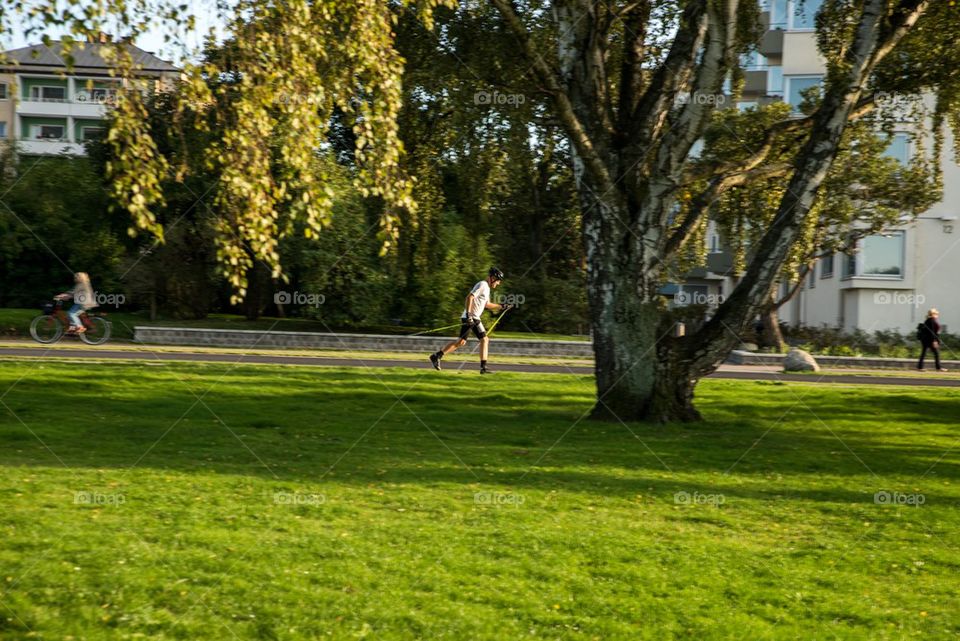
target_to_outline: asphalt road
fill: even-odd
[[[415,359],[388,359],[341,358],[309,356],[203,352],[136,351],[104,348],[77,349],[52,347],[48,348],[36,347],[28,348],[0,346],[0,358],[32,359],[37,358],[95,360],[179,361],[239,364],[263,364],[309,366],[385,368],[394,367],[430,369],[431,365],[426,357]],[[960,378],[940,377],[932,370],[922,377],[911,377],[890,375],[836,374],[819,375],[783,373],[772,367],[724,365],[709,378],[749,380],[793,381],[810,383],[833,384],[960,387]],[[495,362],[490,364],[495,371],[529,373],[554,373],[584,375],[593,375],[593,368],[581,365],[513,364]],[[477,372],[477,362],[448,363],[445,371]]]

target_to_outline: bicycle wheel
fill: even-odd
[[[86,319],[86,331],[77,335],[83,342],[92,345],[98,345],[107,341],[110,337],[112,330],[111,323],[103,318],[98,316],[93,316]]]
[[[55,315],[40,315],[33,319],[30,326],[30,333],[33,339],[40,343],[45,344],[54,343],[62,337],[64,330],[62,323]]]

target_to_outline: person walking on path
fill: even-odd
[[[918,336],[922,345],[922,349],[918,364],[917,369],[922,371],[924,368],[924,359],[928,350],[932,352],[934,356],[937,371],[947,371],[941,367],[940,358],[940,339],[939,334],[941,327],[939,321],[939,313],[937,309],[931,308],[928,312],[926,320],[918,326]]]
[[[472,331],[480,342],[480,374],[490,373],[487,364],[489,338],[480,318],[482,312],[486,309],[496,310],[500,312],[505,311],[506,305],[490,302],[492,290],[497,288],[504,278],[503,272],[495,267],[491,267],[487,278],[476,283],[466,298],[463,312],[461,316],[461,324],[459,338],[451,342],[438,351],[430,355],[430,360],[435,370],[441,370],[441,361],[443,357],[466,344],[468,335]]]

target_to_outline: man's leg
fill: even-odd
[[[480,372],[483,374],[488,373],[487,364],[489,341],[489,337],[485,334],[481,339],[480,337],[480,366],[481,364]]]
[[[923,344],[921,353],[917,367],[918,370],[922,370],[925,356],[928,348],[927,344]]]
[[[430,355],[429,359],[436,370],[441,370],[440,362],[445,355],[452,352],[466,344],[466,338],[471,328],[471,324],[466,322],[461,325],[460,335],[458,339],[451,342],[446,345],[440,350]]]
[[[440,350],[443,356],[444,355],[448,354],[465,345],[467,341],[463,337],[448,344]]]
[[[935,359],[935,366],[938,371],[942,369],[940,361],[940,351],[938,347],[931,347],[931,351],[933,352]]]

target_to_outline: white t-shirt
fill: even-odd
[[[479,319],[486,306],[490,299],[490,288],[489,284],[485,279],[475,284],[470,293],[474,296],[470,310],[464,310],[460,319],[466,320],[468,311],[471,317]]]

